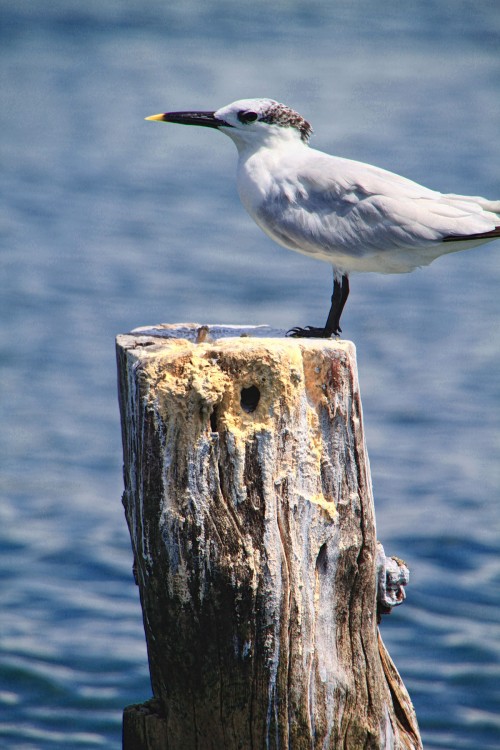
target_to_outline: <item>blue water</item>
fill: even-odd
[[[500,7],[497,0],[402,3],[386,0],[332,2],[191,0],[170,4],[156,0],[2,0],[0,8],[1,289],[0,300],[1,433],[0,438],[0,748],[119,748],[122,707],[151,696],[140,607],[132,576],[130,544],[121,506],[121,444],[115,382],[114,335],[140,325],[178,321],[266,323],[279,327],[324,322],[331,291],[327,267],[277,247],[254,226],[239,204],[234,185],[235,150],[229,139],[214,131],[144,122],[144,116],[169,109],[214,108],[245,96],[270,96],[291,104],[313,122],[315,147],[392,169],[440,190],[500,197]],[[379,535],[388,553],[406,558],[412,574],[406,603],[382,624],[384,638],[414,701],[426,750],[490,750],[500,747],[500,510],[500,247],[500,243],[441,259],[427,269],[405,277],[355,276],[342,327],[357,346],[367,439],[372,468]]]

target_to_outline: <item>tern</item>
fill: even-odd
[[[442,255],[477,246],[500,237],[500,202],[477,197],[440,193],[382,168],[332,155],[310,148],[311,125],[293,109],[272,99],[260,98],[238,100],[215,111],[182,111],[157,114],[144,119],[216,128],[231,138],[238,149],[237,183],[240,199],[249,214],[267,235],[284,247],[329,263],[333,266],[334,280],[330,311],[324,327],[293,327],[288,334],[298,337],[330,337],[341,333],[340,318],[349,294],[349,275],[354,272],[405,273],[429,264]]]

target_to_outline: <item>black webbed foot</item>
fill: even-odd
[[[337,336],[343,331],[340,327],[340,318],[349,294],[349,280],[346,274],[343,274],[340,281],[334,276],[334,286],[331,301],[331,306],[325,326],[323,328],[311,326],[301,327],[294,327],[287,331],[287,336],[298,338],[330,338],[332,335]]]
[[[312,326],[300,327],[296,326],[287,331],[287,336],[298,338],[330,338],[332,334],[337,335],[341,332],[340,328],[336,331],[329,331],[325,328]]]

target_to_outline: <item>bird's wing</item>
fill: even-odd
[[[403,238],[408,233],[410,245],[423,241],[441,241],[450,234],[464,236],[494,231],[500,217],[500,201],[494,202],[483,198],[440,193],[386,170],[346,159],[325,155],[321,154],[299,174],[299,179],[305,189],[302,198],[308,196],[314,203],[323,202],[326,212],[329,200],[334,200],[334,211],[343,210],[349,213],[354,210],[361,226],[364,222],[369,237],[371,227],[403,230]]]
[[[500,219],[500,203],[480,198],[441,194],[386,170],[309,149],[301,162],[289,165],[290,171],[288,178],[285,168],[280,188],[270,192],[266,204],[261,207],[260,217],[263,228],[282,244],[340,265],[346,269],[398,271],[411,270],[420,265],[425,265],[452,248],[430,249],[450,239],[488,236],[495,232]],[[373,270],[371,259],[376,258]]]

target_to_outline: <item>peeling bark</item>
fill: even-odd
[[[213,327],[164,327],[153,336],[146,330],[118,337],[117,345],[124,456],[124,505],[134,553],[158,720],[167,750],[301,749],[421,748],[412,706],[399,676],[396,693],[390,686],[390,658],[381,661],[377,631],[376,592],[376,539],[370,473],[364,438],[354,345],[347,341],[245,337]],[[125,750],[150,750],[150,744],[136,744],[146,721],[140,707],[129,707],[123,733]],[[127,744],[125,728],[138,727],[135,740]]]

